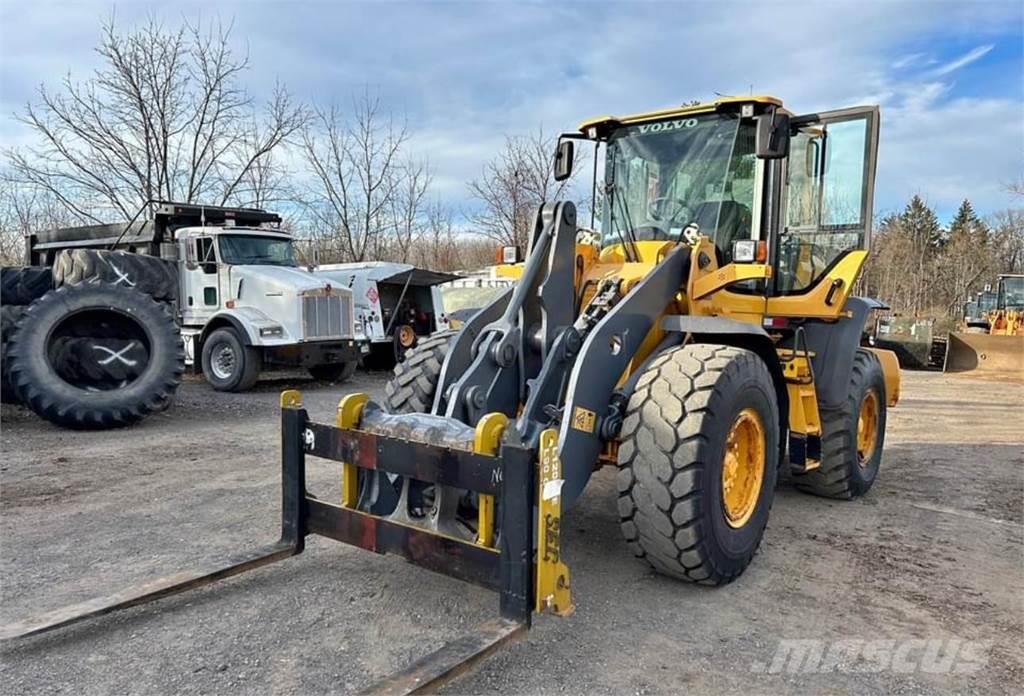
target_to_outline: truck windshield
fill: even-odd
[[[219,244],[221,260],[225,263],[235,265],[261,265],[296,266],[293,252],[292,241],[288,239],[258,235],[222,234],[219,237]]]
[[[753,120],[742,120],[735,115],[715,113],[647,123],[619,128],[609,137],[606,165],[606,192],[602,219],[609,222],[602,235],[604,245],[616,244],[631,237],[637,240],[679,240],[685,227],[696,224],[698,233],[712,238],[724,255],[731,255],[732,241],[751,237],[756,163],[754,142],[755,126]]]
[[[999,296],[998,305],[1000,309],[1015,310],[1019,310],[1024,309],[1024,276],[1002,277],[999,284]]]

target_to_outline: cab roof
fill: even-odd
[[[615,116],[607,115],[587,120],[580,124],[579,130],[585,133],[592,127],[625,125],[645,122],[680,116],[695,115],[714,112],[726,107],[747,103],[751,103],[769,106],[782,107],[782,101],[775,97],[767,95],[751,95],[739,97],[723,97],[712,102],[675,107],[623,116]]]

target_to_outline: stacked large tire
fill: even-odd
[[[52,289],[52,277],[50,269],[46,267],[1,267],[0,272],[0,400],[5,403],[18,403],[20,400],[10,381],[7,366],[7,358],[9,341],[25,312],[26,307]]]
[[[2,361],[5,395],[19,400],[43,418],[66,428],[99,429],[129,425],[168,407],[184,373],[184,350],[171,304],[176,295],[176,280],[170,281],[167,261],[120,252],[77,250],[60,254],[52,272],[52,289],[29,282],[27,269],[4,269],[4,353]],[[23,290],[39,287],[42,291],[7,295],[7,276],[25,275],[23,283],[10,282],[11,287]],[[29,304],[13,304],[15,299],[31,299]]]

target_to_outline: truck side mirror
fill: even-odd
[[[790,115],[772,111],[761,115],[757,118],[756,139],[756,156],[761,159],[782,159],[788,156],[790,139]]]
[[[566,180],[571,176],[574,162],[574,144],[572,140],[565,139],[558,142],[554,159],[554,180],[560,182]]]

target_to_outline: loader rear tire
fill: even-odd
[[[822,459],[819,467],[806,473],[793,475],[793,484],[798,490],[820,496],[841,499],[851,499],[865,494],[876,479],[879,470],[885,434],[887,398],[883,370],[877,357],[870,350],[858,349],[854,359],[846,402],[838,409],[821,409],[822,433]]]
[[[393,375],[385,386],[386,406],[391,413],[427,413],[431,409],[442,366],[450,342],[459,331],[453,330],[435,333],[420,341],[411,349],[405,353],[405,359],[396,365],[393,371]]]
[[[618,486],[621,529],[631,550],[660,572],[680,579],[712,585],[727,584],[745,571],[760,543],[773,499],[778,467],[780,427],[776,391],[766,365],[755,353],[734,347],[706,344],[693,344],[667,349],[645,369],[628,404],[620,436]]]

